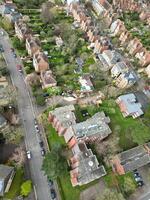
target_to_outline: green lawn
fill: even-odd
[[[85,108],[80,108],[78,105],[76,111],[76,116],[80,122],[85,120],[81,114],[81,110],[85,109],[88,111],[89,115],[89,117],[93,115],[97,112],[99,111],[103,111],[109,116],[111,121],[110,126],[113,133],[118,132],[119,136],[119,144],[122,149],[125,150],[129,149],[137,145],[133,140],[131,134],[134,135],[140,135],[140,132],[144,132],[147,136],[150,131],[149,128],[145,125],[144,125],[140,119],[134,119],[130,117],[124,118],[122,115],[118,106],[115,102],[114,100],[105,100],[99,107],[93,106],[88,106]],[[150,138],[150,137],[148,138],[149,140]]]
[[[20,194],[20,187],[23,181],[24,175],[23,169],[21,168],[19,169],[17,169],[15,176],[9,191],[5,196],[5,198],[12,199],[14,199],[16,196]]]

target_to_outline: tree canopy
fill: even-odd
[[[42,168],[45,172],[45,174],[49,177],[47,178],[54,179],[55,179],[60,176],[64,175],[67,171],[67,164],[66,159],[62,152],[63,152],[64,148],[62,145],[60,145],[56,144],[56,146],[55,144],[51,150],[51,152],[47,153],[44,159],[43,163]]]
[[[28,180],[24,182],[21,186],[21,195],[26,197],[27,196],[29,195],[32,189],[32,184],[31,180]]]

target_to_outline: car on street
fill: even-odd
[[[54,200],[56,197],[56,193],[54,189],[52,189],[50,190],[51,198]]]
[[[0,52],[4,52],[3,46],[0,44]]]
[[[34,125],[38,125],[38,123],[36,118],[34,118]]]
[[[43,141],[40,141],[39,144],[41,148],[45,145],[44,144]]]
[[[45,149],[42,149],[41,151],[41,155],[44,156],[45,156]]]
[[[11,52],[14,52],[15,51],[14,48],[10,48]]]
[[[134,170],[133,173],[134,179],[139,187],[142,187],[144,184],[143,180],[138,171],[136,170]]]
[[[22,72],[22,66],[21,65],[17,65],[17,69],[21,74]]]
[[[27,157],[30,161],[31,157],[31,151],[28,150],[27,153]]]
[[[50,179],[48,179],[48,185],[51,187],[53,185],[53,181]]]
[[[37,126],[39,125],[35,125],[36,133],[39,133],[40,131],[39,127]]]

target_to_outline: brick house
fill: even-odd
[[[123,32],[126,30],[125,27],[124,22],[123,22],[119,19],[118,19],[113,22],[112,23],[110,27],[110,31],[112,36],[118,36]]]
[[[93,26],[91,26],[88,28],[87,35],[87,36],[90,42],[94,42],[99,38],[100,32],[98,28]]]
[[[72,152],[72,154],[69,160],[69,163],[71,168],[70,175],[72,186],[82,185],[86,184],[103,176],[107,174],[103,165],[99,165],[99,163],[95,155],[93,154],[91,149],[88,149],[84,141],[84,139],[88,139],[83,135],[83,130],[87,135],[87,137],[91,137],[88,135],[94,135],[93,138],[98,138],[99,137],[103,138],[107,135],[111,133],[111,131],[107,125],[110,121],[110,120],[103,112],[95,114],[93,117],[83,122],[76,124],[76,118],[74,114],[75,109],[73,105],[68,105],[70,106],[58,107],[60,108],[55,108],[55,110],[49,112],[49,116],[48,119],[49,121],[61,137],[63,135],[65,140]],[[80,135],[78,135],[78,130],[80,133]],[[84,126],[86,126],[84,131]],[[73,127],[72,131],[71,127]],[[83,139],[81,142],[81,138]]]
[[[64,136],[65,141],[69,144],[71,141],[72,143],[72,139],[76,138],[77,140],[81,140],[87,142],[98,142],[109,136],[111,133],[112,132],[108,125],[110,122],[110,118],[105,116],[105,113],[103,112],[98,112],[90,118],[83,122],[78,123],[71,126],[68,129],[65,133]]]
[[[116,102],[118,105],[124,117],[131,116],[132,118],[136,118],[144,114],[144,112],[143,112],[141,103],[137,102],[136,96],[132,93],[128,94],[122,95],[117,98]]]
[[[120,9],[124,11],[139,11],[140,9],[138,2],[137,2],[134,0],[113,0],[113,6],[116,8]]]
[[[112,160],[111,163],[112,163],[112,167],[113,171],[118,173],[120,175],[124,174],[128,172],[132,172],[134,170],[144,166],[150,163],[150,143],[146,143],[148,144],[138,146],[129,150],[128,150],[116,155]]]
[[[36,38],[31,35],[30,36],[26,38],[26,50],[27,50],[29,55],[32,56],[34,55],[32,54],[34,54],[41,49],[40,45],[40,41]]]
[[[135,38],[133,39],[129,42],[129,43],[127,47],[127,49],[131,55],[134,55],[140,51],[143,47],[143,46],[139,39]]]
[[[139,59],[140,60],[140,64],[143,66],[148,66],[146,65],[150,64],[150,52],[148,51],[144,48],[143,48],[138,52],[136,53],[135,57]]]
[[[66,131],[71,125],[76,124],[76,118],[73,111],[75,110],[74,106],[72,105],[68,105],[70,106],[66,106],[58,108],[57,108],[53,111],[49,112],[49,116],[48,119],[49,121],[56,130],[57,131],[59,135],[63,135]]]
[[[52,87],[57,85],[57,83],[53,76],[52,71],[50,70],[46,70],[48,71],[41,71],[40,76],[42,84],[42,88],[44,88],[42,89]]]
[[[33,65],[34,67],[36,72],[40,72],[45,71],[49,69],[49,65],[47,56],[42,52],[40,51],[36,51],[33,55]]]
[[[70,165],[71,169],[70,173],[71,181],[73,187],[78,185],[80,186],[86,184],[103,176],[107,174],[103,165],[99,165],[99,163],[96,157],[92,152],[92,150],[87,148],[86,144],[82,142],[79,142],[73,146],[72,149],[73,155],[70,159]]]
[[[124,30],[120,35],[119,39],[122,45],[123,44],[129,44],[127,43],[131,40],[132,36],[127,29],[124,29]]]
[[[22,20],[18,20],[20,21],[15,22],[15,31],[16,35],[19,39],[23,41],[24,40],[31,34],[31,32],[26,24],[26,22],[25,24]]]
[[[132,86],[137,82],[138,78],[134,71],[128,70],[126,72],[122,72],[115,80],[115,84],[118,88],[122,88],[122,89],[124,88],[128,88]]]
[[[91,17],[86,17],[84,21],[83,19],[80,26],[81,28],[84,32],[87,32],[90,26],[92,26],[93,23],[92,22]]]
[[[100,36],[102,37],[99,36],[97,40],[96,38],[96,41],[94,43],[94,53],[101,53],[106,50],[110,49],[111,50],[112,49],[112,45],[109,39],[106,37]]]

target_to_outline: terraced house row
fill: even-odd
[[[107,137],[111,134],[111,130],[109,127],[110,120],[109,117],[106,117],[104,112],[99,112],[94,115],[90,118],[85,121],[76,124],[76,118],[74,113],[75,109],[73,105],[61,107],[49,112],[48,120],[56,130],[59,136],[63,136],[69,148],[72,152],[72,157],[68,160],[71,168],[70,174],[71,180],[72,185],[74,186],[86,184],[105,175],[106,173],[105,169],[103,165],[99,165],[99,163],[96,157],[93,153],[91,149],[88,149],[86,143],[88,142],[92,143],[101,141]]]
[[[11,22],[15,29],[15,33],[18,38],[26,44],[26,49],[30,57],[31,56],[33,60],[33,65],[35,69],[36,72],[41,74],[40,75],[43,89],[44,88],[46,88],[50,86],[56,86],[57,83],[54,77],[53,76],[51,69],[50,71],[47,55],[43,51],[41,47],[39,39],[33,35],[32,30],[31,31],[25,22],[24,23],[24,18],[21,13],[19,13],[15,4],[11,1],[7,1],[1,5],[0,6],[0,11],[3,17],[4,16],[5,17]]]
[[[90,47],[92,48],[95,55],[99,64],[100,69],[104,71],[111,71],[111,76],[112,74],[113,81],[117,87],[122,88],[128,88],[135,84],[138,80],[138,76],[134,70],[130,67],[130,65],[129,61],[125,58],[118,52],[114,49],[110,39],[106,36],[101,35],[99,28],[96,26],[92,19],[88,14],[84,6],[77,3],[73,3],[69,5],[69,9],[72,14],[73,17],[76,22],[79,23],[81,29],[85,32],[90,43]],[[98,6],[97,8],[101,14],[104,14],[106,20],[109,18],[110,14],[109,10],[112,10],[111,5],[106,1],[98,1]],[[110,26],[113,22],[109,21]],[[105,13],[109,13],[109,15],[105,15]]]

